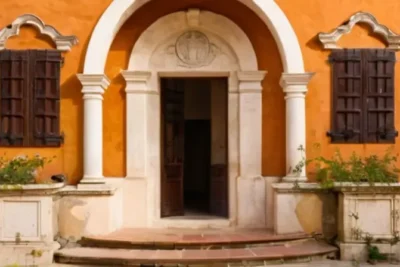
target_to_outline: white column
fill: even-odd
[[[306,158],[305,151],[298,150],[301,147],[306,148],[306,119],[305,96],[307,92],[307,86],[314,73],[283,73],[281,79],[280,83],[285,94],[286,106],[286,167],[287,175],[283,179],[284,182],[303,182],[307,181],[305,166],[296,170],[296,166],[304,162]]]
[[[148,156],[147,155],[148,136],[147,131],[147,95],[151,93],[148,89],[148,81],[151,75],[151,72],[145,71],[123,71],[122,74],[126,82],[126,125],[127,147],[126,156],[127,154],[126,173],[127,177],[132,178],[143,178],[147,176],[146,168]]]
[[[241,178],[251,178],[261,176],[262,168],[262,87],[261,83],[266,75],[266,71],[244,71],[238,72],[239,88],[239,122],[240,134],[239,139],[240,155],[240,159],[239,169]]]
[[[109,79],[103,74],[77,74],[78,78],[83,86],[82,90],[84,103],[84,127],[83,132],[84,138],[83,158],[84,164],[83,169],[84,173],[83,178],[79,183],[88,184],[98,184],[105,183],[105,180],[103,176],[103,105],[103,94],[108,87],[110,83]]]

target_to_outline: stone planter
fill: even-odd
[[[273,201],[274,209],[274,230],[276,234],[294,234],[296,233],[321,234],[328,239],[333,239],[337,234],[337,194],[329,190],[324,190],[318,183],[300,183],[296,184],[290,183],[276,183],[272,185],[274,192],[274,197]]]
[[[52,263],[53,252],[58,249],[58,243],[54,242],[53,223],[53,197],[59,189],[63,187],[65,183],[59,183],[55,184],[41,184],[19,185],[0,185],[0,265],[14,264],[27,265],[43,265]]]
[[[367,258],[367,250],[365,236],[368,235],[373,238],[373,245],[376,245],[382,253],[400,253],[400,248],[399,244],[392,247],[386,242],[392,238],[395,232],[400,230],[400,184],[376,184],[372,186],[367,184],[337,183],[334,190],[339,193],[338,200],[338,241],[340,242],[341,260],[351,260],[355,259],[364,260]]]

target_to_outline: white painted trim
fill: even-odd
[[[84,73],[88,73],[96,74],[103,73],[109,49],[116,35],[126,20],[140,8],[152,0],[114,0],[102,15],[94,30],[88,46],[84,67]],[[272,0],[238,0],[258,15],[267,26],[271,32],[278,46],[283,64],[285,72],[292,73],[300,73],[304,72],[304,67],[302,54],[299,42],[295,33],[289,21],[277,3]]]
[[[63,51],[70,51],[72,46],[76,45],[78,42],[77,36],[65,36],[59,33],[54,27],[50,25],[46,25],[40,18],[32,14],[25,14],[20,16],[16,19],[9,25],[0,30],[0,50],[6,49],[5,45],[8,39],[11,37],[19,34],[21,26],[26,25],[33,25],[38,29],[40,33],[47,36],[51,38],[56,45],[58,50]]]
[[[352,15],[348,21],[339,26],[331,32],[327,33],[319,33],[318,37],[320,41],[323,45],[324,49],[342,49],[337,43],[341,37],[345,34],[349,34],[355,25],[359,23],[364,23],[368,24],[371,28],[373,32],[383,37],[387,44],[387,48],[396,50],[400,50],[400,35],[395,33],[386,26],[379,23],[375,17],[371,14],[367,12],[357,12],[356,14]]]

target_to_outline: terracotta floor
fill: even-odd
[[[304,233],[285,235],[276,235],[269,231],[261,229],[253,230],[222,230],[208,229],[204,230],[194,229],[142,229],[138,228],[132,229],[126,228],[107,235],[99,236],[88,236],[84,239],[93,242],[116,242],[134,244],[160,244],[193,245],[216,244],[249,243],[255,243],[281,241],[294,240],[309,237]]]

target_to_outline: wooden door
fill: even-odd
[[[162,116],[162,152],[163,150],[161,181],[162,186],[161,199],[161,216],[163,217],[184,215],[183,190],[184,160],[184,87],[183,80],[173,79],[161,79]]]
[[[225,217],[228,217],[228,164],[227,166],[228,158],[228,140],[227,135],[228,113],[228,103],[227,80],[218,78],[218,79],[211,79],[211,151],[210,184],[210,211],[213,215]]]

